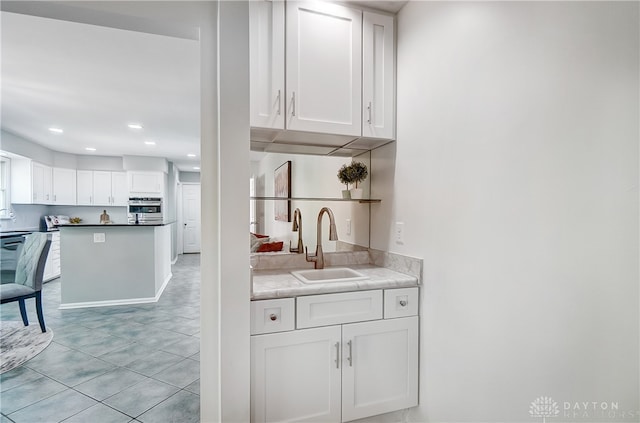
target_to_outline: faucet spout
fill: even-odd
[[[329,227],[329,240],[335,241],[338,240],[337,231],[334,215],[331,209],[327,207],[323,207],[319,213],[317,221],[317,242],[315,255],[309,256],[308,252],[305,248],[306,256],[306,260],[309,262],[314,262],[314,267],[317,269],[324,269],[324,261],[322,245],[322,230],[321,226],[323,217],[325,213],[328,214],[330,222]]]
[[[302,214],[298,207],[294,212],[292,231],[298,232],[298,242],[296,248],[292,248],[290,240],[290,246],[289,251],[294,252],[300,254],[303,252],[302,231]]]

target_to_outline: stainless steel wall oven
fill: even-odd
[[[158,223],[163,223],[163,209],[162,198],[148,197],[130,197],[128,203],[128,223],[131,224]]]

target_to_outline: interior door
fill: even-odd
[[[183,253],[199,253],[201,244],[200,239],[201,213],[201,199],[200,184],[184,184],[182,189],[183,209]]]

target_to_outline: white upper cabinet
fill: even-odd
[[[126,172],[97,171],[85,170],[77,170],[77,201],[78,205],[113,206],[127,206],[128,195]]]
[[[261,144],[275,141],[286,144],[340,147],[359,139],[349,147],[363,149],[375,148],[382,142],[395,139],[395,20],[393,16],[360,10],[328,2],[263,0],[250,2],[250,50],[251,140]]]
[[[286,85],[287,95],[286,104],[287,128],[293,130],[357,136],[361,136],[362,42],[362,11],[334,4],[322,2],[287,2],[286,43]]]
[[[51,203],[57,205],[76,205],[76,169],[56,168],[52,168],[52,192],[53,194]]]
[[[127,172],[111,172],[111,205],[116,206],[127,206],[128,199],[129,195],[127,184]]]
[[[394,42],[394,20],[392,16],[378,14],[365,11],[363,15],[363,82],[362,133],[364,137],[395,139],[395,74],[394,57],[395,53]]]
[[[76,174],[77,174],[77,205],[93,205],[93,171],[89,170],[78,170]]]
[[[52,168],[37,162],[26,159],[12,159],[11,166],[11,202],[17,204],[51,204],[53,196],[52,191]]]
[[[100,205],[104,206],[111,205],[111,172],[107,171],[93,171],[93,205]]]
[[[128,179],[128,190],[131,197],[164,197],[164,172],[146,171],[127,171]]]
[[[250,123],[252,127],[284,129],[285,78],[284,77],[285,53],[284,49],[285,13],[284,1],[249,1],[250,23],[250,108],[251,112]]]
[[[32,202],[35,204],[50,204],[52,201],[52,171],[51,167],[36,162],[32,162],[32,176],[31,180],[32,186]]]

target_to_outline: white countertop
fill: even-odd
[[[418,279],[413,276],[394,271],[390,269],[369,264],[359,265],[337,266],[338,267],[349,267],[369,277],[371,279],[358,281],[322,283],[307,284],[302,283],[289,272],[301,269],[257,270],[253,270],[253,291],[251,299],[256,300],[292,297],[308,295],[376,289],[411,287],[418,285]]]

